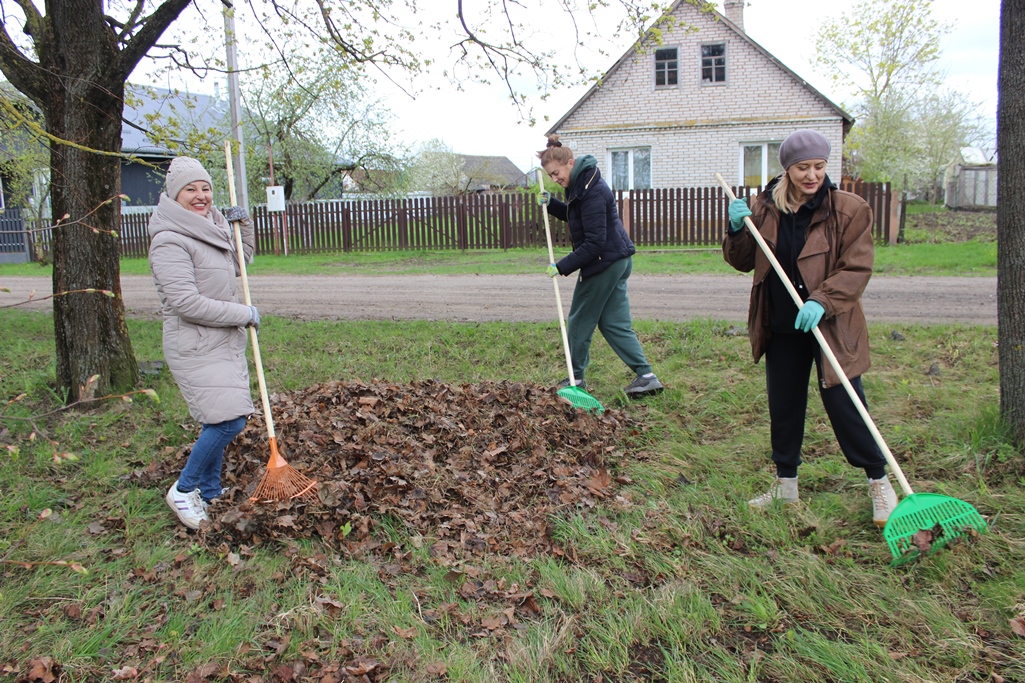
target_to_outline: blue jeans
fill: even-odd
[[[215,424],[203,424],[201,432],[179,477],[178,484],[178,491],[189,492],[200,488],[202,499],[208,502],[221,495],[221,471],[224,448],[245,428],[246,416]]]

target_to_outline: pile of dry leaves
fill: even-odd
[[[619,448],[631,428],[624,413],[612,409],[598,416],[574,409],[549,388],[526,383],[498,382],[453,386],[431,380],[408,384],[333,382],[270,398],[280,448],[290,464],[320,483],[315,500],[273,504],[249,502],[248,495],[262,476],[269,453],[263,419],[256,415],[226,453],[224,483],[232,491],[209,509],[212,525],[203,532],[207,544],[235,546],[315,536],[352,553],[386,553],[393,544],[375,530],[384,524],[405,534],[413,544],[431,542],[431,554],[444,564],[492,553],[530,557],[552,550],[547,524],[552,512],[593,505],[612,496],[625,477],[614,477],[608,469],[623,455]]]

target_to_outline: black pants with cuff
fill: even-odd
[[[839,385],[826,389],[822,388],[821,351],[812,333],[799,333],[792,334],[773,334],[765,354],[767,391],[769,408],[772,458],[776,465],[778,477],[796,477],[801,455],[805,424],[811,366],[816,365],[820,396],[841,449],[850,464],[866,471],[868,478],[877,479],[885,476],[885,459],[865,422],[843,386]],[[849,379],[863,405],[867,408],[861,377]]]

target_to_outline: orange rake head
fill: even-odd
[[[270,438],[271,455],[266,470],[250,499],[254,501],[273,502],[281,502],[299,498],[314,499],[318,482],[307,477],[290,465],[278,452],[275,438]]]

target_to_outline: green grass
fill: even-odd
[[[932,213],[944,213],[950,210],[943,204],[936,204],[912,202],[908,202],[906,205],[906,211],[908,216],[918,215]]]
[[[516,249],[505,251],[372,252],[368,253],[275,256],[259,255],[249,269],[250,274],[333,275],[434,274],[440,275],[473,273],[498,275],[539,273],[547,264],[547,251],[539,249]],[[888,275],[996,275],[996,242],[973,242],[958,243],[882,245],[876,247],[875,272]],[[736,272],[724,262],[719,247],[687,249],[640,249],[634,260],[634,273],[646,275],[703,274],[726,274]],[[51,268],[32,264],[1,264],[0,269],[0,285],[4,276],[50,276]],[[146,259],[121,259],[121,273],[127,275],[150,275]],[[556,250],[556,258],[564,256],[567,250]]]
[[[0,545],[0,669],[23,681],[33,660],[51,656],[62,681],[110,680],[115,670],[135,667],[139,680],[178,681],[211,664],[210,680],[281,679],[274,672],[287,665],[298,678],[369,656],[390,667],[389,680],[498,682],[557,681],[958,681],[1025,680],[1025,639],[1011,633],[1008,621],[1025,613],[1025,469],[999,423],[995,328],[901,326],[902,342],[888,339],[892,326],[871,326],[874,365],[864,381],[875,419],[914,487],[967,499],[994,522],[991,532],[895,571],[881,533],[874,528],[863,476],[844,463],[817,397],[810,399],[800,506],[755,514],[743,502],[764,489],[771,479],[763,367],[751,364],[747,339],[729,334],[727,323],[705,320],[683,324],[637,321],[638,334],[667,391],[643,402],[626,404],[620,392],[631,376],[600,338],[594,344],[587,389],[609,407],[623,408],[639,422],[619,469],[632,479],[616,503],[554,517],[550,532],[576,559],[487,557],[475,567],[483,577],[531,591],[540,611],[490,635],[469,635],[508,605],[464,599],[446,576],[451,571],[396,528],[389,535],[408,570],[385,582],[375,561],[353,558],[307,540],[292,547],[204,548],[176,524],[161,499],[168,482],[145,480],[146,467],[194,438],[181,396],[166,372],[142,380],[162,397],[40,421],[41,429],[78,460],[55,465],[50,446],[24,422],[0,419],[0,522],[5,530]],[[293,321],[269,317],[260,329],[270,391],[290,390],[331,379],[438,380],[451,383],[507,378],[551,383],[562,375],[558,330],[551,325]],[[0,310],[0,401],[28,395],[6,408],[9,416],[39,414],[52,406],[52,323],[48,315]],[[161,358],[159,322],[128,321],[139,360]],[[84,576],[50,564],[44,561],[78,562],[89,570]],[[440,605],[453,606],[436,621],[421,616]],[[924,374],[934,362],[941,375]],[[52,517],[35,521],[49,507]]]

